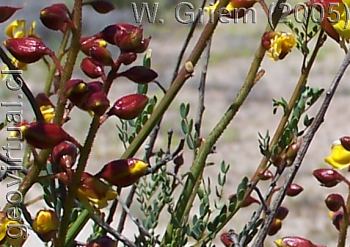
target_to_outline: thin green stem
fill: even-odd
[[[50,68],[47,79],[45,83],[44,92],[47,96],[48,94],[49,96],[52,85],[53,79],[56,71],[56,67],[53,63]],[[65,32],[60,45],[58,52],[58,60],[61,61],[65,53],[65,52],[68,42],[70,34],[69,30],[66,32]]]
[[[316,43],[315,48],[311,56],[307,66],[302,72],[300,76],[290,99],[288,103],[288,107],[286,109],[284,114],[280,120],[279,124],[275,131],[274,135],[270,143],[270,147],[277,144],[278,141],[284,132],[284,128],[288,121],[290,115],[295,104],[297,100],[300,96],[302,92],[302,88],[306,85],[307,79],[313,65],[317,56],[318,52],[322,45],[323,41],[323,36],[324,32],[322,30]],[[259,174],[267,168],[267,164],[269,159],[269,157],[264,156],[255,172],[255,173],[252,177],[250,182],[251,186],[246,193],[246,197],[251,193],[253,189],[259,181]],[[216,232],[219,232],[232,218],[240,209],[240,205],[237,205],[234,211],[230,213],[226,219],[217,226]],[[200,246],[205,243],[209,240],[208,235],[206,235],[197,242],[196,246]]]
[[[346,204],[343,208],[343,212],[344,214],[342,224],[341,224],[339,233],[338,238],[338,242],[337,247],[344,247],[346,246],[347,230],[348,232],[349,222],[350,203],[350,187],[347,188],[349,189],[348,194]]]
[[[154,111],[137,136],[129,146],[127,150],[123,153],[122,158],[132,157],[137,151],[151,132],[170,105],[175,97],[186,81],[191,75],[193,73],[193,69],[196,65],[207,44],[207,42],[211,37],[218,23],[219,13],[215,11],[214,16],[214,20],[207,23],[189,57],[186,61],[175,78],[167,92],[163,97],[159,104],[154,110]],[[227,0],[222,0],[217,9],[219,9],[227,5],[229,1]]]
[[[59,83],[58,96],[58,101],[56,106],[55,117],[54,122],[58,124],[62,124],[62,121],[65,109],[66,102],[67,100],[65,96],[65,85],[67,81],[71,78],[78,54],[80,50],[80,42],[82,23],[82,0],[75,0],[74,7],[73,22],[75,27],[72,31],[72,36],[71,43],[61,78]]]

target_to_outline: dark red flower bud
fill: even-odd
[[[52,148],[64,141],[69,141],[80,147],[80,144],[72,137],[63,130],[59,125],[51,123],[32,122],[29,125],[23,126],[23,135],[26,141],[35,148],[44,149]]]
[[[273,173],[269,170],[266,170],[262,172],[259,174],[259,179],[263,181],[269,180],[274,177]]]
[[[127,52],[133,52],[140,53],[144,52],[147,48],[150,42],[150,38],[146,39],[143,39],[143,29],[137,26],[125,23],[117,24],[107,26],[100,34],[103,39],[110,43],[118,46],[122,51]]]
[[[124,96],[116,101],[111,109],[109,110],[108,115],[115,115],[122,119],[126,119],[127,120],[132,119],[140,115],[147,104],[148,102],[148,97],[144,95],[140,94],[132,94]]]
[[[98,46],[92,46],[89,51],[89,55],[96,61],[103,65],[110,66],[114,64],[111,54],[107,48]]]
[[[273,235],[277,234],[277,233],[282,227],[282,220],[275,218],[272,222],[270,226],[269,225],[268,234],[269,236],[273,236]]]
[[[85,74],[89,77],[94,79],[95,78],[101,77],[104,73],[104,69],[102,65],[98,62],[93,60],[92,58],[87,57],[83,59],[80,65],[80,67]]]
[[[328,195],[326,199],[325,200],[326,205],[329,210],[334,212],[339,210],[339,209],[345,205],[345,203],[343,197],[339,194],[334,193],[329,195]]]
[[[42,40],[34,37],[26,37],[24,38],[14,38],[5,40],[4,43],[5,46],[14,57],[21,62],[26,63],[33,63],[37,61],[43,57],[45,55],[51,55],[52,51],[46,47]]]
[[[85,54],[89,56],[91,48],[96,46],[99,47],[105,47],[107,46],[107,42],[104,40],[96,36],[90,36],[86,37],[82,37],[80,40],[81,49]]]
[[[332,223],[337,230],[339,231],[341,226],[343,223],[344,218],[344,214],[343,211],[338,211],[334,212],[330,212],[330,214],[329,214],[331,218],[332,222]]]
[[[79,107],[84,103],[85,96],[88,94],[88,85],[83,80],[77,79],[72,79],[68,81],[67,82],[65,88],[65,94],[70,101],[75,105]]]
[[[39,107],[44,106],[53,106],[52,102],[51,101],[48,96],[44,93],[38,93],[36,97],[35,98],[36,101]]]
[[[271,45],[271,40],[275,35],[276,33],[272,31],[268,31],[270,32],[265,32],[262,37],[261,42],[263,43],[261,43],[263,47],[267,50],[270,49]]]
[[[289,212],[288,208],[281,206],[276,210],[275,218],[277,219],[284,220],[287,216]]]
[[[102,89],[101,91],[95,92],[91,94],[87,97],[86,102],[82,105],[82,109],[94,112],[95,114],[100,116],[104,114],[109,107],[109,101],[107,97],[105,92]]]
[[[135,66],[119,74],[121,76],[123,76],[136,83],[141,83],[139,84],[148,83],[154,81],[158,76],[158,75],[155,71],[144,66]]]
[[[341,144],[346,150],[350,151],[350,136],[343,136],[345,137],[341,137],[340,140]]]
[[[286,193],[288,196],[293,197],[298,195],[303,191],[303,187],[300,186],[300,185],[293,183],[294,184],[289,184],[291,185],[287,188]]]
[[[86,245],[86,247],[117,247],[117,242],[111,239],[110,237],[106,236],[102,236],[97,239],[93,240]]]
[[[78,154],[78,150],[76,146],[72,143],[67,141],[64,141],[55,146],[52,151],[51,155],[51,159],[52,163],[57,165],[63,168],[63,170],[70,169],[74,164],[76,160]]]
[[[128,65],[134,62],[137,58],[137,57],[136,53],[132,52],[124,52],[120,54],[118,59],[122,64],[127,65]]]
[[[228,232],[224,232],[226,233],[222,233],[220,236],[220,238],[221,242],[226,246],[224,247],[231,247],[234,243],[234,242],[231,237],[231,234]]]
[[[125,187],[130,185],[134,183],[142,176],[147,172],[149,165],[141,160],[132,158],[128,159],[116,160],[110,162],[104,166],[102,170],[96,175],[96,177],[105,179],[107,181],[111,184],[120,187]]]
[[[234,7],[231,14],[231,18],[241,18],[247,14],[247,9],[251,8],[257,1],[255,0],[231,0],[231,3]]]
[[[103,14],[108,13],[116,8],[114,6],[112,3],[106,1],[100,0],[94,0],[87,3],[92,6],[94,10],[98,12],[99,13]]]
[[[324,168],[320,169],[317,169],[313,171],[314,178],[315,177],[323,186],[328,187],[333,187],[337,185],[339,183],[343,181],[343,178],[341,174],[340,174],[335,170],[333,169]]]
[[[60,3],[58,4],[54,4],[45,8],[41,10],[40,14],[40,18],[43,24],[48,28],[54,30],[59,30],[63,32],[68,28],[66,27],[73,27],[73,24],[71,19],[70,18],[69,10],[65,4]]]
[[[0,6],[0,23],[7,21],[17,10],[21,9],[21,7],[16,7],[4,6]]]
[[[295,236],[290,236],[292,237],[285,237],[281,239],[276,240],[275,243],[277,247],[324,247],[324,246],[313,244],[311,241],[304,238]]]

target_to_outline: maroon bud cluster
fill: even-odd
[[[103,115],[109,107],[109,101],[106,94],[103,89],[103,84],[98,81],[94,81],[89,83],[85,83],[84,81],[77,79],[72,79],[67,82],[65,90],[66,90],[66,95],[73,104],[79,108],[86,111],[90,111],[97,115]]]
[[[126,52],[143,53],[149,47],[150,38],[143,39],[143,28],[130,24],[124,23],[116,24],[107,26],[99,35],[110,44],[118,46],[122,52]]]

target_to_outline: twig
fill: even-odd
[[[127,208],[131,208],[130,207],[133,201],[134,195],[136,191],[137,186],[136,185],[132,185],[131,189],[129,193],[125,203]],[[124,209],[124,206],[123,209],[122,213],[120,217],[119,223],[117,228],[117,232],[122,233],[122,232],[124,228],[124,224],[126,219],[127,213]]]
[[[40,110],[38,106],[34,96],[22,77],[19,73],[11,73],[12,76],[16,83],[20,86],[21,86],[21,89],[27,98],[34,112],[37,121],[39,122],[43,122],[45,120],[44,119]],[[16,66],[14,66],[10,59],[2,48],[1,46],[0,49],[0,55],[1,59],[7,66],[10,70],[18,70]]]
[[[189,32],[186,37],[185,41],[179,54],[175,68],[173,73],[172,82],[174,81],[178,74],[181,63],[183,59],[185,53],[187,49],[194,32],[199,22],[201,15],[201,14],[202,13],[198,12],[195,19],[190,28]],[[203,9],[204,8],[206,4],[206,0],[203,0],[202,2],[201,9]]]
[[[347,233],[349,225],[350,199],[350,191],[348,191],[347,202],[346,200],[346,205],[343,206],[343,218],[340,228],[338,236],[338,242],[337,247],[345,247],[347,237]],[[350,189],[350,187],[347,188]]]
[[[198,97],[198,106],[196,118],[194,128],[195,126],[195,131],[197,134],[197,140],[194,142],[198,144],[200,139],[201,133],[201,129],[203,116],[205,109],[205,102],[204,104],[205,96],[205,90],[206,86],[207,72],[210,58],[211,48],[211,39],[210,39],[207,44],[206,51],[204,59],[204,63],[202,68],[200,81],[198,89],[199,94]],[[196,153],[196,149],[194,149],[195,151]]]
[[[139,222],[139,219],[135,218],[131,213],[128,206],[123,202],[121,201],[119,195],[118,198],[119,202],[123,209],[123,212],[130,217],[131,221],[137,226],[141,234],[150,238],[152,238],[152,236],[142,224],[142,223]],[[118,225],[117,232],[121,233],[122,229],[124,228],[124,224],[122,225]],[[127,198],[127,203],[131,204],[132,200],[132,198]],[[120,230],[119,228],[120,226]]]
[[[184,139],[181,139],[179,144],[175,151],[170,154],[168,154],[161,160],[156,163],[157,164],[150,168],[149,168],[145,175],[152,174],[158,171],[159,169],[170,161],[174,159],[183,149],[185,141]]]
[[[303,138],[303,142],[298,152],[295,160],[290,170],[286,181],[279,192],[278,191],[277,197],[272,206],[270,210],[275,213],[277,209],[281,204],[285,196],[287,188],[289,187],[296,175],[302,163],[304,157],[315,134],[324,120],[324,118],[332,99],[333,98],[341,79],[350,63],[350,53],[348,53],[342,63],[329,88],[326,93],[324,100],[316,116],[308,130]],[[263,225],[258,233],[254,246],[263,246],[263,242],[266,237],[268,229],[272,222],[275,215],[274,213],[271,213],[265,221]]]

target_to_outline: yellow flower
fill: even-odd
[[[219,4],[219,0],[218,2],[217,0],[215,4],[204,8],[206,10],[204,11],[212,12],[216,10]],[[225,10],[229,12],[232,12],[234,9],[235,8],[233,3],[230,0],[230,3],[226,6]]]
[[[46,123],[51,123],[53,120],[55,116],[55,110],[53,106],[51,105],[42,105],[44,106],[40,106],[40,110],[43,116]]]
[[[95,206],[100,209],[105,207],[108,205],[108,201],[115,199],[117,196],[117,192],[113,190],[110,186],[106,184],[97,178],[88,173],[83,173],[83,175],[81,181],[81,185],[79,189],[78,190],[78,198],[82,197],[85,198],[91,203]]]
[[[296,40],[294,35],[290,33],[280,32],[275,32],[275,33],[270,41],[270,47],[267,52],[268,56],[275,61],[282,59],[287,55],[296,44]]]
[[[12,220],[8,218],[5,212],[0,212],[0,240],[1,244],[5,243],[9,244],[14,247],[18,246],[22,246],[27,236],[26,232],[25,232],[19,227],[17,227],[23,223],[15,220]],[[14,236],[18,236],[18,238],[12,238],[8,236],[10,234]]]
[[[331,15],[329,16],[329,20],[331,23],[336,32],[342,37],[346,39],[350,39],[350,27],[349,14],[350,0],[343,0],[338,4],[334,4],[328,7],[330,8],[329,12]]]
[[[58,229],[59,223],[57,216],[55,212],[51,210],[40,210],[37,214],[33,222],[33,229],[36,233],[40,234],[44,234],[49,233]]]
[[[330,155],[325,158],[325,162],[326,162],[334,168],[337,169],[342,169],[347,168],[350,164],[350,151],[348,151],[341,145],[339,141],[338,141],[332,144],[331,151]]]
[[[32,20],[31,26],[27,30],[26,24],[26,20],[22,19],[18,20],[13,21],[6,27],[5,32],[6,36],[10,38],[21,38],[31,36],[36,36],[35,34],[36,22]],[[12,58],[12,62],[18,69],[23,70],[27,70],[27,64],[21,62],[14,58]],[[4,79],[8,76],[0,74],[0,79]],[[4,70],[8,70],[8,68],[6,65],[1,69]]]
[[[21,38],[29,36],[35,36],[35,33],[36,23],[34,20],[31,24],[31,26],[28,30],[26,27],[26,20],[22,19],[18,20],[15,20],[8,25],[5,30],[5,34],[10,38]]]

